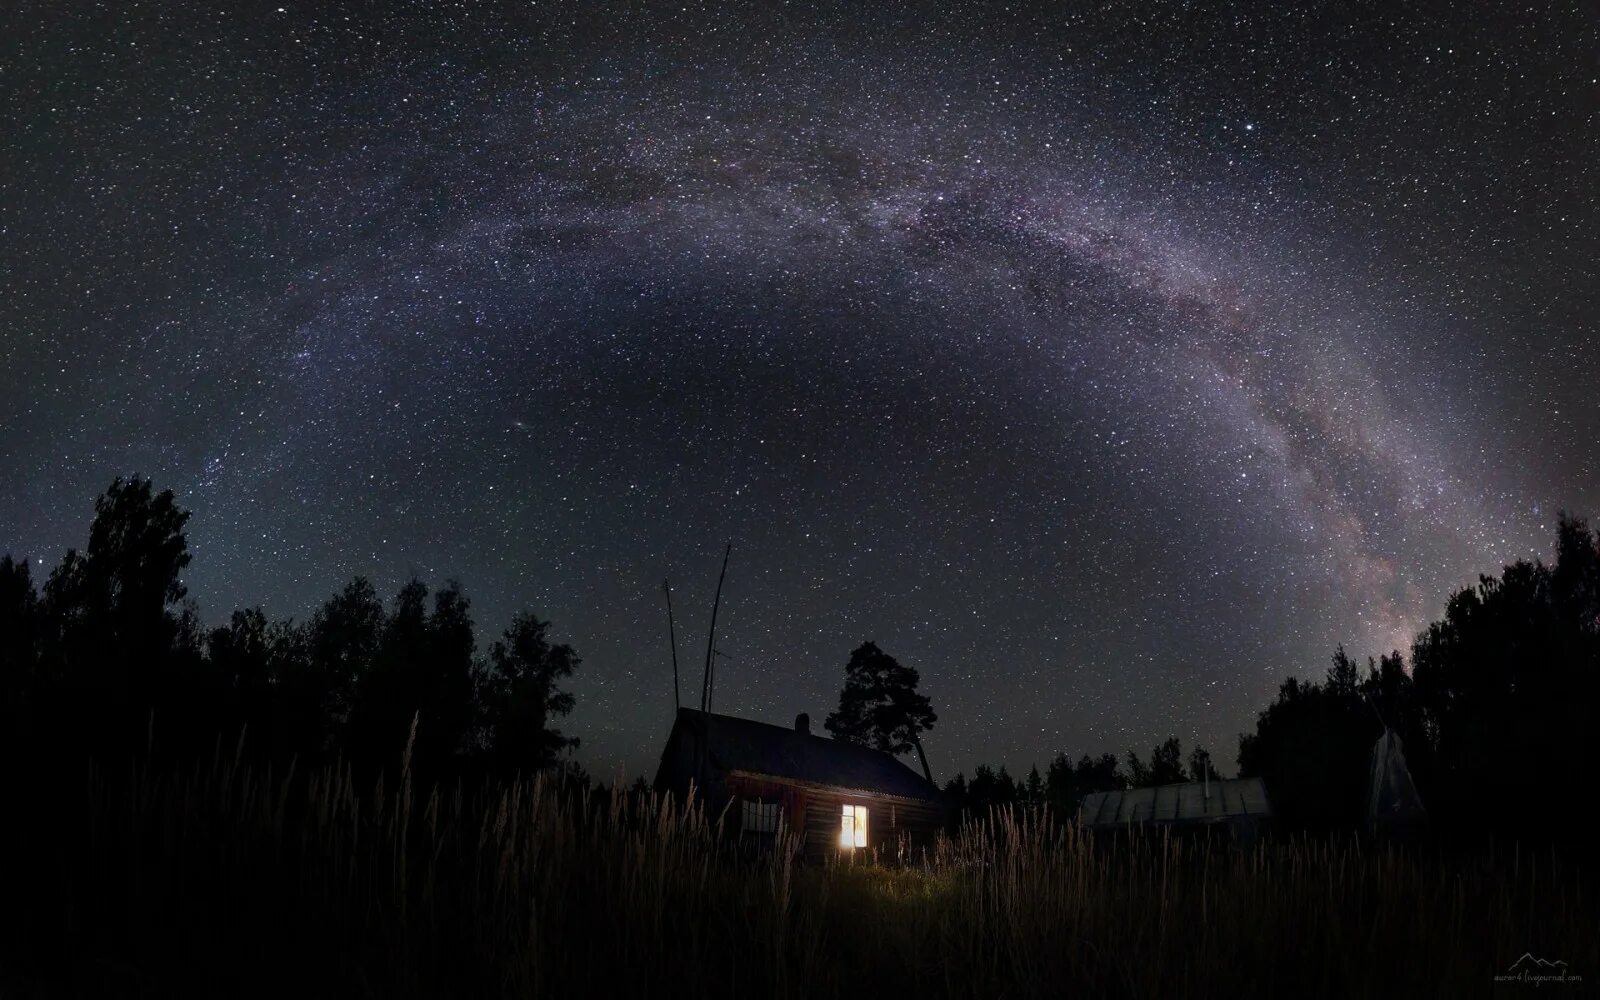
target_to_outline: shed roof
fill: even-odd
[[[1193,782],[1093,793],[1085,798],[1079,812],[1079,822],[1086,827],[1103,827],[1143,823],[1205,823],[1244,818],[1267,818],[1272,813],[1260,778],[1218,779],[1209,783],[1209,796],[1204,782]]]
[[[680,707],[674,727],[674,738],[685,731],[703,738],[711,765],[724,772],[736,771],[877,795],[889,795],[937,802],[943,797],[939,789],[891,754],[868,747],[808,734],[791,728]]]

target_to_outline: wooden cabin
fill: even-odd
[[[655,782],[656,789],[684,795],[693,783],[696,797],[714,817],[722,814],[727,831],[758,846],[770,841],[780,828],[803,836],[801,847],[804,856],[815,861],[831,853],[927,845],[944,826],[947,814],[943,794],[935,785],[887,752],[811,734],[808,715],[799,715],[791,728],[680,707],[664,749]]]

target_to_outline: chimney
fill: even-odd
[[[795,723],[795,731],[802,735],[810,735],[810,721],[808,713],[801,713],[796,716]]]

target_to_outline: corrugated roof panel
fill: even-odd
[[[1203,786],[1197,784],[1175,785],[1177,802],[1177,815],[1186,818],[1195,818],[1207,816],[1210,800],[1205,798]]]
[[[1215,780],[1208,783],[1186,783],[1095,793],[1086,797],[1079,811],[1079,822],[1090,828],[1150,822],[1165,823],[1209,822],[1241,817],[1267,818],[1272,813],[1260,778]]]
[[[1270,808],[1263,784],[1258,780],[1246,782],[1236,782],[1235,792],[1242,798],[1241,811],[1251,815],[1270,815]]]
[[[1126,811],[1129,822],[1146,822],[1153,819],[1154,794],[1152,789],[1136,789],[1123,794],[1128,804]]]

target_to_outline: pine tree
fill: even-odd
[[[901,664],[870,641],[853,650],[846,669],[846,682],[840,694],[839,708],[827,717],[824,726],[836,739],[869,746],[897,755],[917,748],[926,777],[932,781],[918,735],[934,726],[937,718],[927,697],[917,692],[920,676],[915,669]]]

